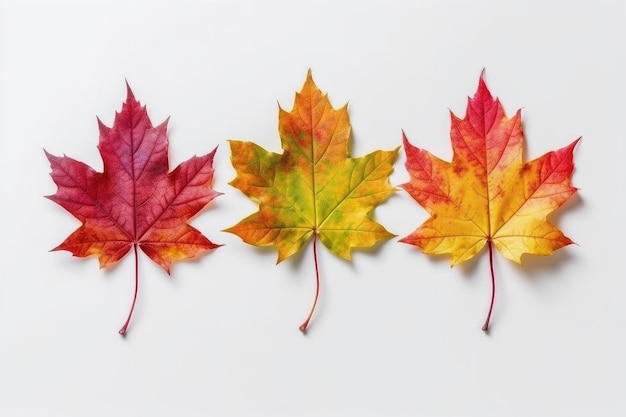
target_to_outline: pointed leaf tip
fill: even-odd
[[[306,92],[304,91],[319,91],[320,95],[322,93],[316,85],[314,80],[313,79],[311,70],[309,69],[307,73],[307,76],[300,92],[295,94],[302,94]]]
[[[131,98],[130,97],[134,98],[134,95],[131,88],[129,83],[128,80],[125,80],[125,82],[127,93],[127,98]]]
[[[486,83],[484,75],[485,71],[483,68],[479,77],[479,81],[477,89],[475,94],[472,100],[477,100],[490,101],[494,99]]]
[[[100,135],[106,135],[107,133],[110,129],[109,127],[105,125],[99,117],[95,117],[97,118],[97,122]]]

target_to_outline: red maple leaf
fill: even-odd
[[[125,335],[135,306],[138,286],[138,247],[169,274],[172,261],[192,258],[204,251],[218,247],[186,222],[220,193],[211,188],[214,171],[212,165],[215,150],[203,156],[194,156],[169,173],[168,154],[167,120],[156,127],[152,126],[145,107],[140,105],[127,84],[127,98],[110,129],[98,119],[100,138],[98,148],[103,161],[104,173],[97,172],[86,164],[65,156],[57,157],[44,150],[51,164],[51,176],[58,187],[56,194],[46,197],[65,208],[83,224],[53,250],[66,250],[78,257],[97,256],[101,267],[113,265],[125,256],[132,248],[135,256],[135,290],[132,304],[127,320],[118,333]]]

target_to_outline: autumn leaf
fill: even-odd
[[[251,142],[230,141],[232,163],[237,175],[231,183],[259,205],[259,211],[247,217],[226,231],[236,234],[247,243],[258,246],[277,246],[279,263],[298,252],[312,236],[317,288],[313,305],[307,318],[300,328],[302,332],[306,331],[316,305],[319,293],[319,277],[316,246],[317,238],[333,253],[347,260],[351,260],[351,249],[357,247],[368,247],[394,236],[369,216],[375,207],[386,199],[395,191],[388,181],[398,151],[376,151],[360,158],[349,158],[350,125],[346,106],[337,110],[333,109],[328,99],[316,86],[309,71],[301,92],[296,94],[294,106],[291,113],[279,108],[279,131],[283,150],[282,154],[270,152]]]
[[[212,166],[215,150],[206,155],[189,159],[169,173],[168,153],[167,120],[156,127],[152,126],[145,107],[140,105],[127,84],[127,98],[110,129],[98,119],[100,138],[98,148],[103,161],[104,171],[100,173],[83,163],[65,156],[57,157],[45,152],[51,164],[51,176],[58,187],[56,194],[47,197],[63,207],[83,224],[53,250],[66,250],[78,257],[97,256],[101,268],[113,265],[125,256],[132,248],[135,256],[135,290],[132,304],[127,320],[119,332],[125,335],[133,313],[138,291],[138,247],[169,274],[172,261],[192,258],[204,251],[218,247],[186,222],[219,194],[211,188],[214,170]]]
[[[548,220],[546,216],[562,205],[577,189],[571,185],[570,179],[573,169],[573,151],[579,139],[559,150],[550,152],[530,162],[523,163],[523,136],[520,110],[510,119],[506,117],[499,100],[492,97],[481,74],[477,91],[473,98],[469,98],[465,119],[460,119],[451,113],[451,139],[453,150],[452,162],[448,163],[422,149],[412,146],[403,133],[403,139],[407,160],[405,165],[411,180],[402,186],[414,199],[428,211],[431,217],[412,233],[400,241],[419,247],[425,254],[451,254],[453,266],[473,258],[486,244],[489,250],[492,290],[490,307],[483,329],[487,333],[495,297],[495,279],[493,269],[493,246],[505,257],[520,264],[523,254],[549,255],[554,251],[573,242]]]

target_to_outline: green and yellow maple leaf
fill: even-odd
[[[230,184],[240,190],[259,205],[259,210],[226,230],[237,235],[247,243],[258,246],[276,246],[278,251],[278,263],[298,252],[312,236],[318,285],[314,304],[309,317],[300,328],[305,332],[315,306],[319,289],[319,276],[317,272],[316,243],[317,237],[333,253],[350,261],[352,247],[366,248],[394,236],[372,218],[371,213],[376,206],[384,201],[395,191],[388,180],[398,153],[398,148],[391,151],[375,151],[359,158],[350,158],[349,145],[351,129],[346,105],[337,110],[333,109],[326,95],[317,88],[309,71],[301,92],[296,94],[294,106],[291,113],[279,108],[279,132],[284,153],[280,154],[268,151],[254,143],[234,140],[230,141],[232,163],[237,175]]]

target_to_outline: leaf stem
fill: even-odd
[[[489,333],[489,326],[495,299],[495,278],[493,262],[493,252],[492,243],[491,239],[488,240],[489,258],[491,277],[491,289],[492,287],[491,296],[491,300],[489,310],[484,324],[482,329],[485,333]]]
[[[314,231],[313,246],[313,253],[315,269],[316,279],[316,291],[314,301],[311,309],[305,321],[300,325],[299,330],[304,334],[306,334],[308,327],[310,321],[312,317],[315,310],[319,295],[320,283],[319,274],[316,245],[317,243],[317,233],[318,232]]]
[[[134,250],[135,262],[135,287],[133,300],[128,317],[124,325],[119,331],[119,335],[125,336],[133,313],[137,298],[138,290],[138,253],[137,246],[136,242],[133,246]]]

